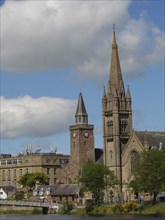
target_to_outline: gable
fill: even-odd
[[[133,132],[130,137],[126,146],[122,153],[122,165],[126,164],[128,162],[131,152],[135,151],[136,152],[139,154],[140,153],[144,150],[144,147],[141,141],[140,139],[139,141],[139,139],[135,132]]]

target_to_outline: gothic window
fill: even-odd
[[[107,131],[108,135],[107,133],[108,136],[113,136],[113,121],[108,121],[107,124],[108,129]]]
[[[136,151],[132,151],[131,154],[131,175],[133,175],[138,165],[138,153]]]
[[[125,135],[126,131],[126,128],[127,124],[126,120],[122,120],[121,123],[121,134],[124,135]]]

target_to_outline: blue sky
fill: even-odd
[[[137,130],[165,131],[165,126],[164,79],[164,62],[165,58],[164,49],[164,31],[165,23],[164,0],[134,1],[80,1],[20,0],[0,1],[1,19],[1,144],[1,153],[13,153],[24,152],[27,145],[31,145],[34,150],[41,147],[43,151],[48,151],[54,148],[66,154],[70,154],[70,146],[69,125],[73,125],[79,92],[82,91],[83,96],[87,111],[90,124],[94,124],[95,146],[102,147],[102,116],[101,102],[103,87],[107,87],[109,75],[112,35],[112,25],[116,23],[116,34],[125,89],[129,83],[132,97],[133,117],[133,127]]]

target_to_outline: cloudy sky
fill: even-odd
[[[137,130],[163,131],[165,127],[164,78],[164,65],[165,55],[164,51],[165,5],[164,0],[108,0],[92,1],[69,0],[65,1],[45,0],[0,0],[0,10],[1,24],[0,28],[1,46],[1,102],[1,153],[13,153],[24,152],[27,145],[31,145],[35,151],[39,146],[44,151],[49,151],[53,148],[57,148],[58,152],[70,153],[69,125],[76,123],[74,118],[79,92],[82,92],[88,115],[90,124],[94,124],[95,142],[95,147],[102,147],[102,135],[101,100],[103,87],[108,85],[110,62],[113,24],[116,24],[116,34],[125,88],[129,84],[132,96],[133,114],[133,127]]]

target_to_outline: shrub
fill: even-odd
[[[113,212],[116,213],[122,213],[123,212],[123,208],[121,204],[116,204],[113,208]]]
[[[124,213],[128,213],[132,211],[137,211],[137,207],[135,203],[131,202],[128,202],[123,205],[123,209]]]
[[[88,214],[94,210],[94,207],[92,205],[88,205],[85,207],[86,213],[87,214]]]
[[[73,204],[68,203],[68,201],[65,201],[61,207],[59,211],[61,214],[68,214],[73,210],[74,206]]]

